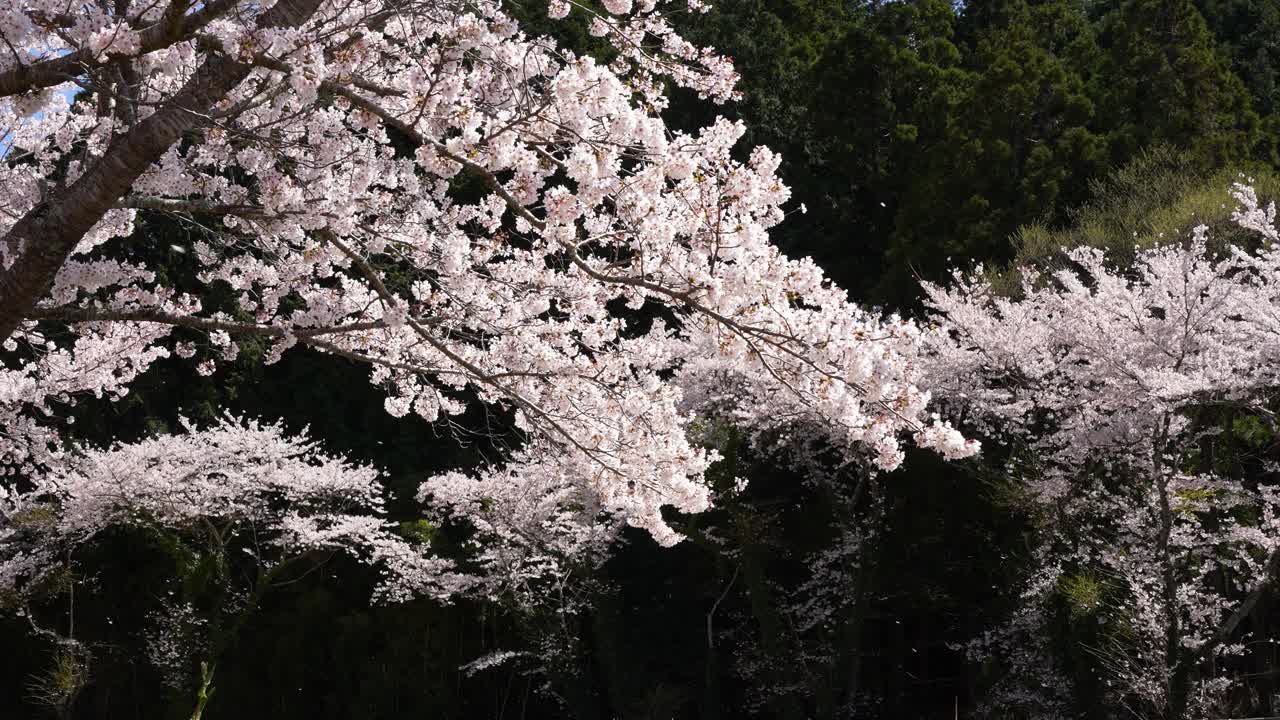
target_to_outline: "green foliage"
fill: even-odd
[[[1220,493],[1216,490],[1211,488],[1181,488],[1174,493],[1173,510],[1178,513],[1190,517],[1203,510]]]
[[[414,542],[429,545],[435,540],[441,530],[426,519],[417,519],[409,521],[403,521],[399,523],[398,528],[400,535]]]
[[[720,460],[711,465],[706,474],[706,479],[710,486],[720,492],[728,492],[733,490],[738,480],[746,470],[743,454],[746,448],[747,440],[746,434],[738,427],[730,422],[715,418],[699,418],[690,425],[689,432],[694,441],[706,448],[714,450],[720,455]]]
[[[743,77],[743,101],[728,109],[748,122],[747,144],[766,144],[784,153],[783,175],[810,213],[792,216],[778,229],[779,242],[791,252],[812,256],[859,299],[907,310],[917,301],[918,278],[938,280],[952,264],[980,261],[1002,265],[1016,258],[1019,247],[1009,240],[1023,227],[1054,229],[1076,223],[1069,210],[1102,197],[1097,180],[1164,145],[1200,180],[1219,170],[1232,175],[1251,159],[1270,160],[1263,108],[1233,72],[1235,47],[1211,30],[1226,22],[1214,15],[1209,24],[1189,0],[1127,0],[1094,4],[1068,0],[995,0],[958,7],[944,0],[849,4],[793,0],[729,0],[696,22],[697,38],[731,54]],[[676,102],[670,115],[678,125],[693,126],[708,119],[708,111]]]
[[[1071,617],[1075,620],[1097,613],[1102,606],[1105,586],[1102,580],[1094,573],[1087,571],[1081,571],[1071,574],[1063,575],[1059,581],[1059,589],[1067,603]]]
[[[1248,158],[1259,135],[1259,120],[1243,82],[1230,70],[1230,64],[1192,0],[1127,0],[1102,19],[1099,40],[1107,49],[1102,67],[1105,86],[1100,86],[1099,109],[1106,120],[1112,159],[1122,162],[1153,143],[1172,143],[1187,148],[1200,167],[1211,168]]]
[[[1210,172],[1198,170],[1192,157],[1167,146],[1157,146],[1141,152],[1133,161],[1105,176],[1090,181],[1092,199],[1069,212],[1069,223],[1054,227],[1044,223],[1024,225],[1014,235],[1015,256],[1008,266],[996,268],[993,275],[999,290],[1008,294],[1017,294],[1021,268],[1050,272],[1064,267],[1062,250],[1083,247],[1101,249],[1117,267],[1131,263],[1138,249],[1186,241],[1195,226],[1207,225],[1213,249],[1220,251],[1230,244],[1248,248],[1257,244],[1257,235],[1239,228],[1230,218],[1237,204],[1230,194],[1232,184],[1248,180],[1264,203],[1280,198],[1280,174],[1269,167],[1252,163],[1244,166],[1246,171],[1227,169]]]
[[[56,710],[67,709],[89,682],[89,660],[80,652],[68,649],[60,649],[54,653],[52,661],[45,670],[30,677],[27,687],[28,698],[36,704]]]
[[[1232,418],[1230,427],[1235,438],[1253,449],[1261,449],[1275,442],[1276,434],[1273,428],[1262,421],[1258,416],[1251,415]]]
[[[23,509],[8,518],[10,525],[16,529],[38,531],[47,529],[53,526],[58,520],[56,509],[50,504],[40,504]]]
[[[1280,45],[1275,41],[1280,35],[1280,4],[1263,0],[1197,0],[1196,4],[1222,49],[1229,56],[1232,69],[1248,88],[1255,109],[1264,121],[1263,139],[1266,144],[1258,156],[1273,163],[1277,160],[1275,143],[1277,122],[1280,118],[1280,85],[1278,81],[1280,69]]]

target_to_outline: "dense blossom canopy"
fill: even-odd
[[[162,526],[187,535],[212,535],[205,540],[226,545],[235,534],[251,534],[258,561],[269,566],[311,550],[342,550],[384,567],[387,575],[381,593],[400,598],[421,592],[441,592],[451,577],[444,562],[422,557],[404,540],[391,532],[380,515],[384,506],[376,472],[324,454],[309,441],[284,435],[279,427],[227,418],[214,427],[104,449],[79,448],[56,470],[40,477],[36,491],[11,495],[1,508],[9,522],[0,531],[0,587],[22,590],[59,565],[62,557],[113,526],[131,524]],[[430,577],[430,587],[419,584]]]
[[[295,346],[366,363],[390,413],[442,420],[477,401],[509,414],[523,435],[518,451],[474,477],[454,473],[429,481],[422,494],[478,516],[499,537],[513,541],[538,527],[568,548],[581,547],[599,516],[646,528],[663,544],[680,539],[661,517],[662,505],[694,513],[710,503],[704,473],[716,455],[690,440],[688,426],[701,404],[733,402],[735,423],[764,428],[816,421],[840,447],[864,446],[884,469],[900,464],[902,435],[956,458],[977,448],[926,412],[929,395],[918,387],[918,327],[858,310],[811,262],[784,258],[768,241],[767,230],[783,219],[788,192],[775,175],[780,159],[764,147],[737,155],[742,126],[721,119],[692,134],[671,131],[660,117],[670,82],[717,102],[732,96],[735,77],[730,61],[680,39],[667,20],[675,7],[654,0],[605,2],[605,12],[564,0],[549,3],[551,17],[580,13],[613,50],[608,64],[524,32],[498,2],[179,0],[88,5],[72,13],[62,0],[25,0],[0,8],[0,126],[5,162],[0,168],[0,459],[24,496],[67,500],[60,512],[89,513],[88,490],[140,463],[127,495],[149,510],[177,479],[149,467],[150,446],[94,452],[62,442],[68,407],[84,396],[117,399],[156,361],[176,354],[207,374],[236,356],[245,336],[270,344],[268,362]],[[228,511],[215,492],[191,494],[180,517]],[[293,519],[287,524],[298,545],[322,542],[328,528]],[[493,527],[490,509],[510,498],[506,528]],[[180,443],[189,455],[208,445],[194,428]],[[271,481],[308,483],[304,473],[267,473]],[[179,255],[194,265],[187,278],[170,266]],[[587,528],[567,529],[566,506]]]

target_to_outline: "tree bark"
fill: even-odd
[[[1172,505],[1169,494],[1169,481],[1164,462],[1170,419],[1167,414],[1162,417],[1152,448],[1152,468],[1158,496],[1160,525],[1156,541],[1162,583],[1161,594],[1165,617],[1165,636],[1164,663],[1166,675],[1165,708],[1165,720],[1181,720],[1185,710],[1187,691],[1190,680],[1190,669],[1182,651],[1180,615],[1177,602],[1178,586],[1172,551],[1170,544],[1174,519]]]
[[[770,664],[767,680],[785,691],[774,696],[771,703],[773,716],[782,720],[798,720],[805,717],[804,708],[792,688],[799,669],[792,666],[784,636],[783,622],[770,589],[765,570],[765,549],[759,545],[749,542],[743,545],[740,558],[741,575],[751,611],[758,625],[761,645]],[[750,537],[751,529],[740,525],[740,534],[744,537]]]

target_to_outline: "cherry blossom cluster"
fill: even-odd
[[[102,531],[119,526],[153,526],[201,540],[195,544],[229,545],[233,537],[250,536],[258,564],[267,569],[310,550],[339,550],[383,568],[386,578],[380,594],[394,598],[425,593],[444,595],[457,589],[440,585],[453,577],[446,561],[425,558],[394,532],[383,516],[382,489],[375,470],[322,453],[312,441],[286,435],[280,426],[227,418],[212,427],[165,435],[103,449],[77,447],[56,470],[33,478],[34,487],[0,496],[5,526],[0,529],[0,591],[21,598],[67,555],[92,542]]]
[[[431,478],[421,486],[418,498],[430,507],[437,507],[440,521],[461,520],[471,529],[465,563],[458,571],[467,571],[473,585],[467,589],[473,594],[514,600],[521,608],[546,605],[548,592],[562,598],[573,570],[603,562],[620,529],[620,523],[603,512],[600,499],[569,478],[559,478],[535,471],[530,477],[520,477],[530,466],[517,462],[474,478],[455,471]],[[561,611],[571,612],[576,608],[562,605]]]
[[[1280,570],[1280,530],[1275,479],[1271,471],[1231,472],[1203,461],[1202,447],[1222,432],[1212,413],[1226,409],[1270,423],[1269,392],[1276,386],[1280,281],[1274,207],[1260,207],[1251,188],[1236,187],[1237,222],[1262,234],[1263,249],[1210,252],[1206,228],[1198,227],[1182,242],[1140,251],[1131,268],[1116,268],[1094,249],[1066,250],[1062,270],[1042,275],[1027,272],[1018,297],[999,296],[985,279],[957,275],[950,287],[926,286],[932,308],[945,327],[932,333],[926,371],[943,402],[979,431],[1014,449],[1006,470],[1024,489],[1041,537],[1033,588],[1005,635],[980,642],[1029,675],[1009,685],[1009,704],[1061,706],[1061,698],[1027,692],[1028,682],[1044,671],[1045,644],[1030,642],[1052,596],[1069,574],[1093,571],[1101,576],[1099,612],[1123,631],[1109,645],[1094,650],[1115,698],[1138,711],[1185,718],[1207,713],[1231,684],[1212,661],[1243,652],[1241,621]]]

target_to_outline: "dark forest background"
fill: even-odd
[[[1027,522],[989,464],[945,464],[921,452],[854,500],[784,465],[751,455],[730,432],[720,440],[729,457],[717,472],[750,479],[747,492],[704,516],[680,519],[691,540],[665,551],[637,532],[586,583],[593,609],[574,615],[471,602],[369,606],[373,573],[336,558],[321,571],[268,593],[219,663],[205,718],[577,718],[839,717],[853,703],[868,717],[947,718],[971,712],[1002,668],[969,660],[958,647],[998,621],[1018,593]],[[912,316],[920,311],[919,279],[942,280],[950,269],[1035,261],[1062,244],[1142,241],[1204,221],[1221,224],[1229,212],[1228,185],[1243,171],[1266,196],[1275,194],[1280,132],[1280,0],[719,0],[711,14],[687,18],[690,38],[733,57],[742,78],[742,101],[718,108],[677,94],[668,115],[675,126],[692,128],[720,113],[747,123],[745,149],[761,143],[781,152],[795,210],[774,235],[787,253],[813,257],[856,301]],[[362,367],[297,351],[266,367],[248,346],[233,370],[203,379],[179,363],[158,366],[120,403],[82,406],[75,428],[87,440],[175,428],[179,415],[206,421],[224,408],[309,427],[328,447],[379,465],[390,481],[399,520],[414,520],[413,488],[426,473],[476,463],[486,448],[457,442],[445,429],[387,416]],[[142,626],[182,567],[161,538],[123,532],[105,539],[92,563],[70,568],[92,582],[77,606],[77,629],[98,647],[89,683],[71,708],[74,718],[190,718],[193,696],[166,689],[144,656]],[[797,628],[784,607],[802,588],[813,553],[837,543],[851,524],[871,532],[835,620],[821,628]],[[20,619],[3,616],[0,631],[0,718],[50,716],[31,699],[33,680],[55,671],[53,647],[30,635]],[[1271,655],[1250,674],[1252,713],[1272,715],[1278,659]],[[591,42],[584,29],[546,22],[543,2],[516,7],[534,28]],[[469,675],[459,667],[496,649],[531,655]],[[1262,637],[1280,637],[1280,614],[1263,605],[1253,622]],[[1087,618],[1064,611],[1060,643],[1088,633]],[[1108,717],[1083,691],[1077,707],[1081,717]],[[142,232],[176,232],[157,220]]]

